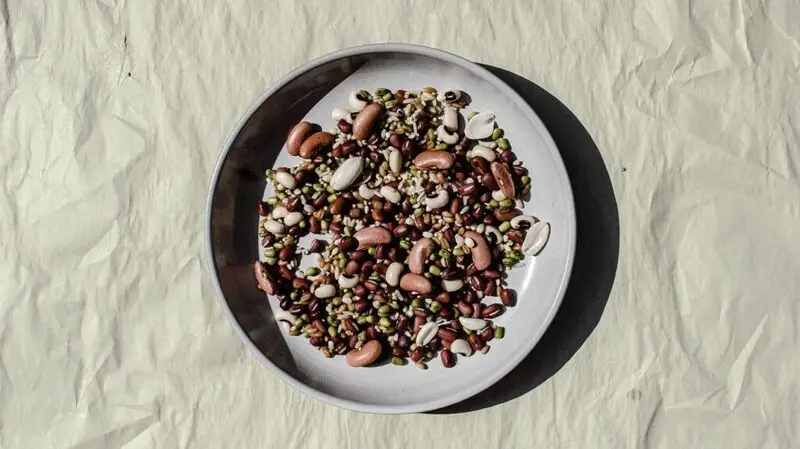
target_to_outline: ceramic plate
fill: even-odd
[[[537,343],[555,315],[566,288],[575,249],[575,217],[570,184],[558,150],[538,117],[518,94],[485,69],[459,57],[426,47],[386,44],[352,48],[329,54],[298,68],[271,87],[242,118],[225,143],[213,177],[208,206],[208,253],[214,285],[228,317],[258,360],[292,386],[313,397],[343,408],[374,413],[403,413],[433,410],[464,400],[497,382],[523,359]],[[547,246],[538,256],[524,260],[510,271],[509,286],[518,292],[518,302],[493,322],[506,328],[505,339],[491,341],[488,354],[459,359],[455,368],[446,369],[435,359],[422,371],[411,364],[402,367],[387,365],[356,369],[346,366],[343,357],[325,358],[302,337],[290,337],[272,320],[272,310],[278,310],[276,301],[256,291],[250,264],[259,257],[256,204],[265,194],[264,170],[273,166],[294,166],[299,160],[287,154],[282,142],[292,124],[302,119],[330,128],[335,125],[329,115],[334,107],[346,108],[348,94],[353,90],[378,88],[418,90],[425,86],[463,90],[473,99],[469,109],[494,112],[515,152],[529,170],[533,189],[523,212],[550,223],[552,232]],[[305,257],[301,266],[311,266],[313,258]],[[486,298],[484,303],[499,302],[498,298]]]

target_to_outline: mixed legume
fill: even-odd
[[[456,90],[441,92],[427,86],[419,92],[382,90],[353,92],[348,98],[350,110],[336,109],[331,113],[337,128],[325,132],[309,122],[300,122],[289,132],[286,151],[305,160],[298,165],[267,170],[266,177],[275,187],[275,194],[258,205],[263,258],[254,264],[257,283],[263,291],[278,298],[280,310],[275,319],[288,325],[289,335],[303,335],[326,356],[345,355],[350,366],[368,366],[384,355],[395,365],[404,365],[409,360],[421,369],[438,354],[443,367],[455,366],[456,358],[489,351],[488,341],[503,338],[505,329],[490,322],[516,303],[516,294],[505,285],[505,272],[526,256],[538,254],[549,239],[550,225],[520,212],[531,185],[527,170],[516,158],[502,128],[497,127],[494,114],[483,111],[463,116],[469,97]],[[300,254],[318,254],[318,266],[302,271],[297,268]],[[315,239],[305,251],[298,248],[298,239],[308,233],[329,235],[329,241]],[[501,302],[483,303],[496,295]]]

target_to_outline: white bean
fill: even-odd
[[[387,267],[385,274],[385,279],[388,285],[395,287],[399,284],[400,275],[404,270],[405,268],[403,264],[399,262],[394,262]]]
[[[458,114],[456,109],[451,107],[447,107],[444,111],[442,123],[449,130],[456,131],[458,128]]]
[[[492,199],[493,199],[498,202],[503,200],[506,199],[506,198],[502,191],[500,190],[496,190],[492,192]]]
[[[464,283],[461,279],[453,279],[451,280],[442,280],[442,288],[447,292],[454,292],[459,290],[463,287]]]
[[[335,285],[327,284],[323,284],[318,287],[314,292],[315,296],[321,299],[329,298],[335,295],[336,291]]]
[[[477,318],[459,317],[459,321],[463,327],[473,331],[477,331],[481,330],[486,327],[487,323],[485,320]]]
[[[449,196],[446,190],[440,190],[435,197],[431,198],[426,198],[425,205],[426,203],[426,210],[430,212],[431,211],[441,208],[448,204],[449,200]]]
[[[476,245],[475,241],[471,238],[470,237],[466,237],[464,240],[464,244],[468,247],[470,248],[474,248]]]
[[[398,173],[402,170],[403,158],[401,152],[396,149],[392,149],[389,155],[389,164],[390,168],[393,172]]]
[[[364,163],[363,159],[359,157],[351,157],[339,166],[334,172],[330,180],[330,186],[335,190],[340,191],[345,189],[351,185],[358,177],[362,172]]]
[[[450,144],[454,144],[458,142],[459,138],[458,134],[454,132],[452,133],[448,131],[445,125],[440,125],[436,131],[437,137],[445,143]]]
[[[493,150],[484,146],[480,145],[476,145],[471,151],[471,157],[480,157],[490,162],[494,161],[496,159],[497,155]]]
[[[477,113],[472,119],[468,121],[465,127],[465,134],[469,139],[478,140],[490,137],[494,129],[495,115],[492,113],[486,112],[488,113]]]
[[[359,280],[358,276],[349,277],[343,274],[341,274],[338,279],[339,286],[342,288],[347,289],[355,287],[358,284]]]
[[[529,224],[531,228],[537,223],[536,219],[530,216],[524,215],[520,215],[511,219],[510,222],[512,228],[517,229],[521,228],[523,221]]]
[[[297,224],[303,219],[303,215],[299,212],[290,212],[285,216],[283,221],[285,226],[291,227]]]
[[[288,214],[288,210],[283,206],[278,206],[273,209],[272,213],[272,217],[276,219],[280,219],[284,217]]]
[[[524,254],[529,255],[537,255],[544,247],[549,239],[550,229],[549,223],[540,221],[534,224],[527,232],[525,240],[524,240],[521,248]]]
[[[341,108],[336,108],[332,110],[331,116],[333,120],[337,121],[344,120],[348,123],[352,124],[353,121],[351,113]]]
[[[470,344],[466,340],[462,339],[458,339],[453,341],[450,345],[450,349],[453,353],[469,357],[472,353],[472,348]]]
[[[365,184],[361,184],[359,187],[358,192],[361,197],[365,200],[367,200],[371,199],[376,195],[376,191],[375,190],[370,188]]]
[[[401,195],[397,190],[390,186],[384,184],[380,190],[381,196],[391,203],[396,204],[400,203],[402,199]]]
[[[272,219],[268,219],[264,225],[264,229],[269,232],[275,235],[282,235],[285,230],[285,226],[281,223],[277,221]]]
[[[355,92],[351,92],[348,98],[349,105],[356,111],[354,112],[359,112],[367,106],[367,102],[362,100],[357,97],[357,92],[353,91]]]
[[[438,331],[439,326],[434,322],[426,322],[420,329],[417,335],[415,342],[418,346],[424,346],[431,342],[436,335]]]
[[[276,172],[275,175],[275,181],[282,185],[284,187],[290,190],[295,188],[296,184],[294,177],[290,174],[286,172]]]

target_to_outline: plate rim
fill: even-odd
[[[571,182],[559,150],[548,130],[531,106],[511,87],[490,71],[479,64],[447,51],[416,44],[392,43],[358,45],[334,51],[315,58],[295,68],[270,85],[242,114],[221,145],[218,158],[214,165],[205,207],[205,258],[215,294],[232,326],[241,340],[258,361],[294,389],[323,402],[348,410],[367,413],[384,414],[417,413],[440,409],[463,401],[487,389],[498,382],[520,364],[530,353],[550,326],[563,301],[572,272],[576,247],[576,231],[577,223]],[[238,323],[221,288],[213,252],[211,222],[215,194],[221,170],[236,138],[257,109],[275,93],[301,75],[327,63],[347,57],[379,53],[401,53],[429,57],[458,66],[491,82],[521,109],[538,130],[546,146],[555,153],[556,167],[564,173],[566,193],[569,199],[566,212],[567,222],[567,250],[565,271],[559,283],[555,300],[545,316],[543,324],[530,343],[503,364],[482,382],[469,386],[456,394],[411,405],[388,405],[370,404],[338,397],[316,389],[297,379],[276,365],[258,349]]]

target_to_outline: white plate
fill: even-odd
[[[448,406],[480,392],[499,380],[519,363],[537,343],[553,318],[564,294],[571,269],[575,246],[575,221],[573,199],[568,178],[557,148],[540,120],[519,95],[488,71],[470,62],[447,53],[423,47],[403,45],[379,45],[348,49],[319,58],[290,74],[265,93],[232,133],[224,149],[229,147],[249,116],[276,90],[290,82],[297,75],[336,59],[363,53],[371,55],[372,59],[327,93],[306,115],[304,119],[329,129],[335,126],[329,112],[336,107],[347,108],[347,96],[353,90],[379,88],[417,90],[427,85],[443,89],[456,88],[468,93],[472,100],[470,109],[494,112],[517,156],[529,170],[532,184],[531,198],[523,211],[551,224],[551,233],[549,243],[538,256],[526,259],[511,271],[508,285],[519,293],[517,305],[493,321],[506,328],[505,339],[490,341],[491,350],[485,355],[477,354],[469,358],[459,357],[456,367],[445,370],[438,359],[431,361],[428,370],[420,370],[411,364],[401,367],[390,365],[357,369],[348,367],[340,355],[329,360],[309,345],[305,338],[282,335],[298,371],[292,375],[278,368],[248,338],[244,339],[261,361],[294,387],[318,399],[348,409],[377,413],[402,413],[426,411]],[[289,155],[283,148],[274,166],[295,166],[299,160]],[[217,284],[218,292],[235,326],[242,332]],[[274,298],[269,302],[273,310],[279,310]],[[498,298],[486,298],[483,303],[499,302]],[[216,284],[216,271],[212,270]]]

